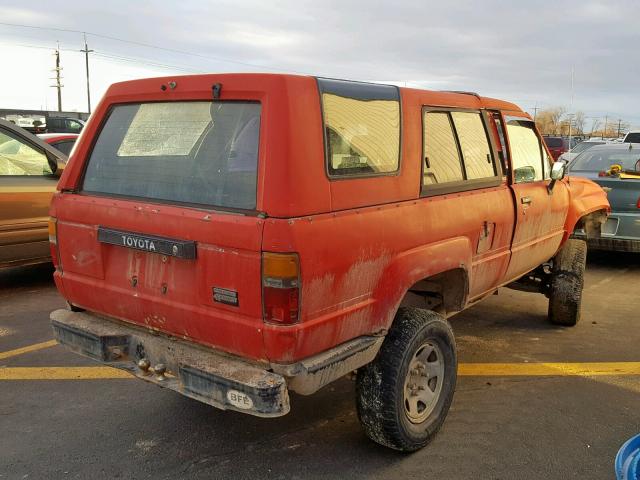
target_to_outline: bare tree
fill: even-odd
[[[593,136],[595,131],[600,127],[600,123],[601,123],[599,118],[593,118],[590,130],[590,135]]]
[[[586,120],[584,112],[580,111],[577,111],[574,116],[573,123],[573,134],[578,135],[584,135],[584,129]]]
[[[550,134],[552,135],[561,133],[561,121],[562,117],[566,111],[564,107],[555,107],[542,110],[536,115],[536,123],[540,131],[544,134]]]

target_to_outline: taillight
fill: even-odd
[[[263,305],[263,318],[265,322],[284,325],[294,324],[299,321],[299,308],[300,304],[299,291],[300,272],[298,255],[291,253],[287,254],[264,252],[262,256],[262,283]]]
[[[57,228],[57,219],[54,217],[49,217],[48,224],[48,234],[50,246],[50,250],[53,264],[55,268],[61,269],[61,266],[58,249]]]
[[[640,196],[637,201],[636,207],[639,209],[640,209]]]

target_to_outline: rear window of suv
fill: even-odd
[[[544,140],[546,144],[549,148],[562,148],[564,144],[563,139],[555,137],[544,137]]]
[[[176,203],[243,209],[256,209],[257,167],[261,107],[259,103],[239,102],[198,102],[165,102],[121,105],[113,107],[91,153],[85,173],[83,188],[85,192],[147,199]]]

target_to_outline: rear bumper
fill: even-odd
[[[117,322],[86,312],[75,312],[64,310],[56,310],[50,315],[56,340],[75,352],[91,358],[107,365],[127,371],[139,378],[224,410],[233,410],[262,417],[278,417],[286,414],[290,411],[289,398],[285,378],[281,375],[267,371],[268,366],[253,363],[171,337],[155,334],[147,330]]]
[[[640,215],[633,213],[628,213],[612,212],[602,226],[602,231],[600,237],[586,238],[585,232],[581,229],[575,231],[573,236],[577,238],[585,239],[589,247],[596,250],[604,250],[626,252],[640,252]]]
[[[287,414],[290,409],[288,389],[304,395],[311,394],[331,382],[371,362],[377,354],[384,339],[383,335],[358,337],[319,354],[292,364],[262,364],[237,357],[189,342],[91,313],[57,310],[51,313],[51,320],[56,340],[73,351],[107,365],[127,371],[139,378],[224,410],[233,410],[261,417],[277,417]]]
[[[587,240],[588,247],[595,250],[602,250],[624,252],[631,252],[640,253],[640,239],[630,239],[611,237],[601,237]],[[578,235],[576,238],[580,238]]]

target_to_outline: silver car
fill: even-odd
[[[560,155],[559,159],[566,162],[570,162],[575,158],[581,153],[590,148],[597,145],[601,145],[606,143],[606,140],[601,140],[589,139],[579,143],[568,151]]]

